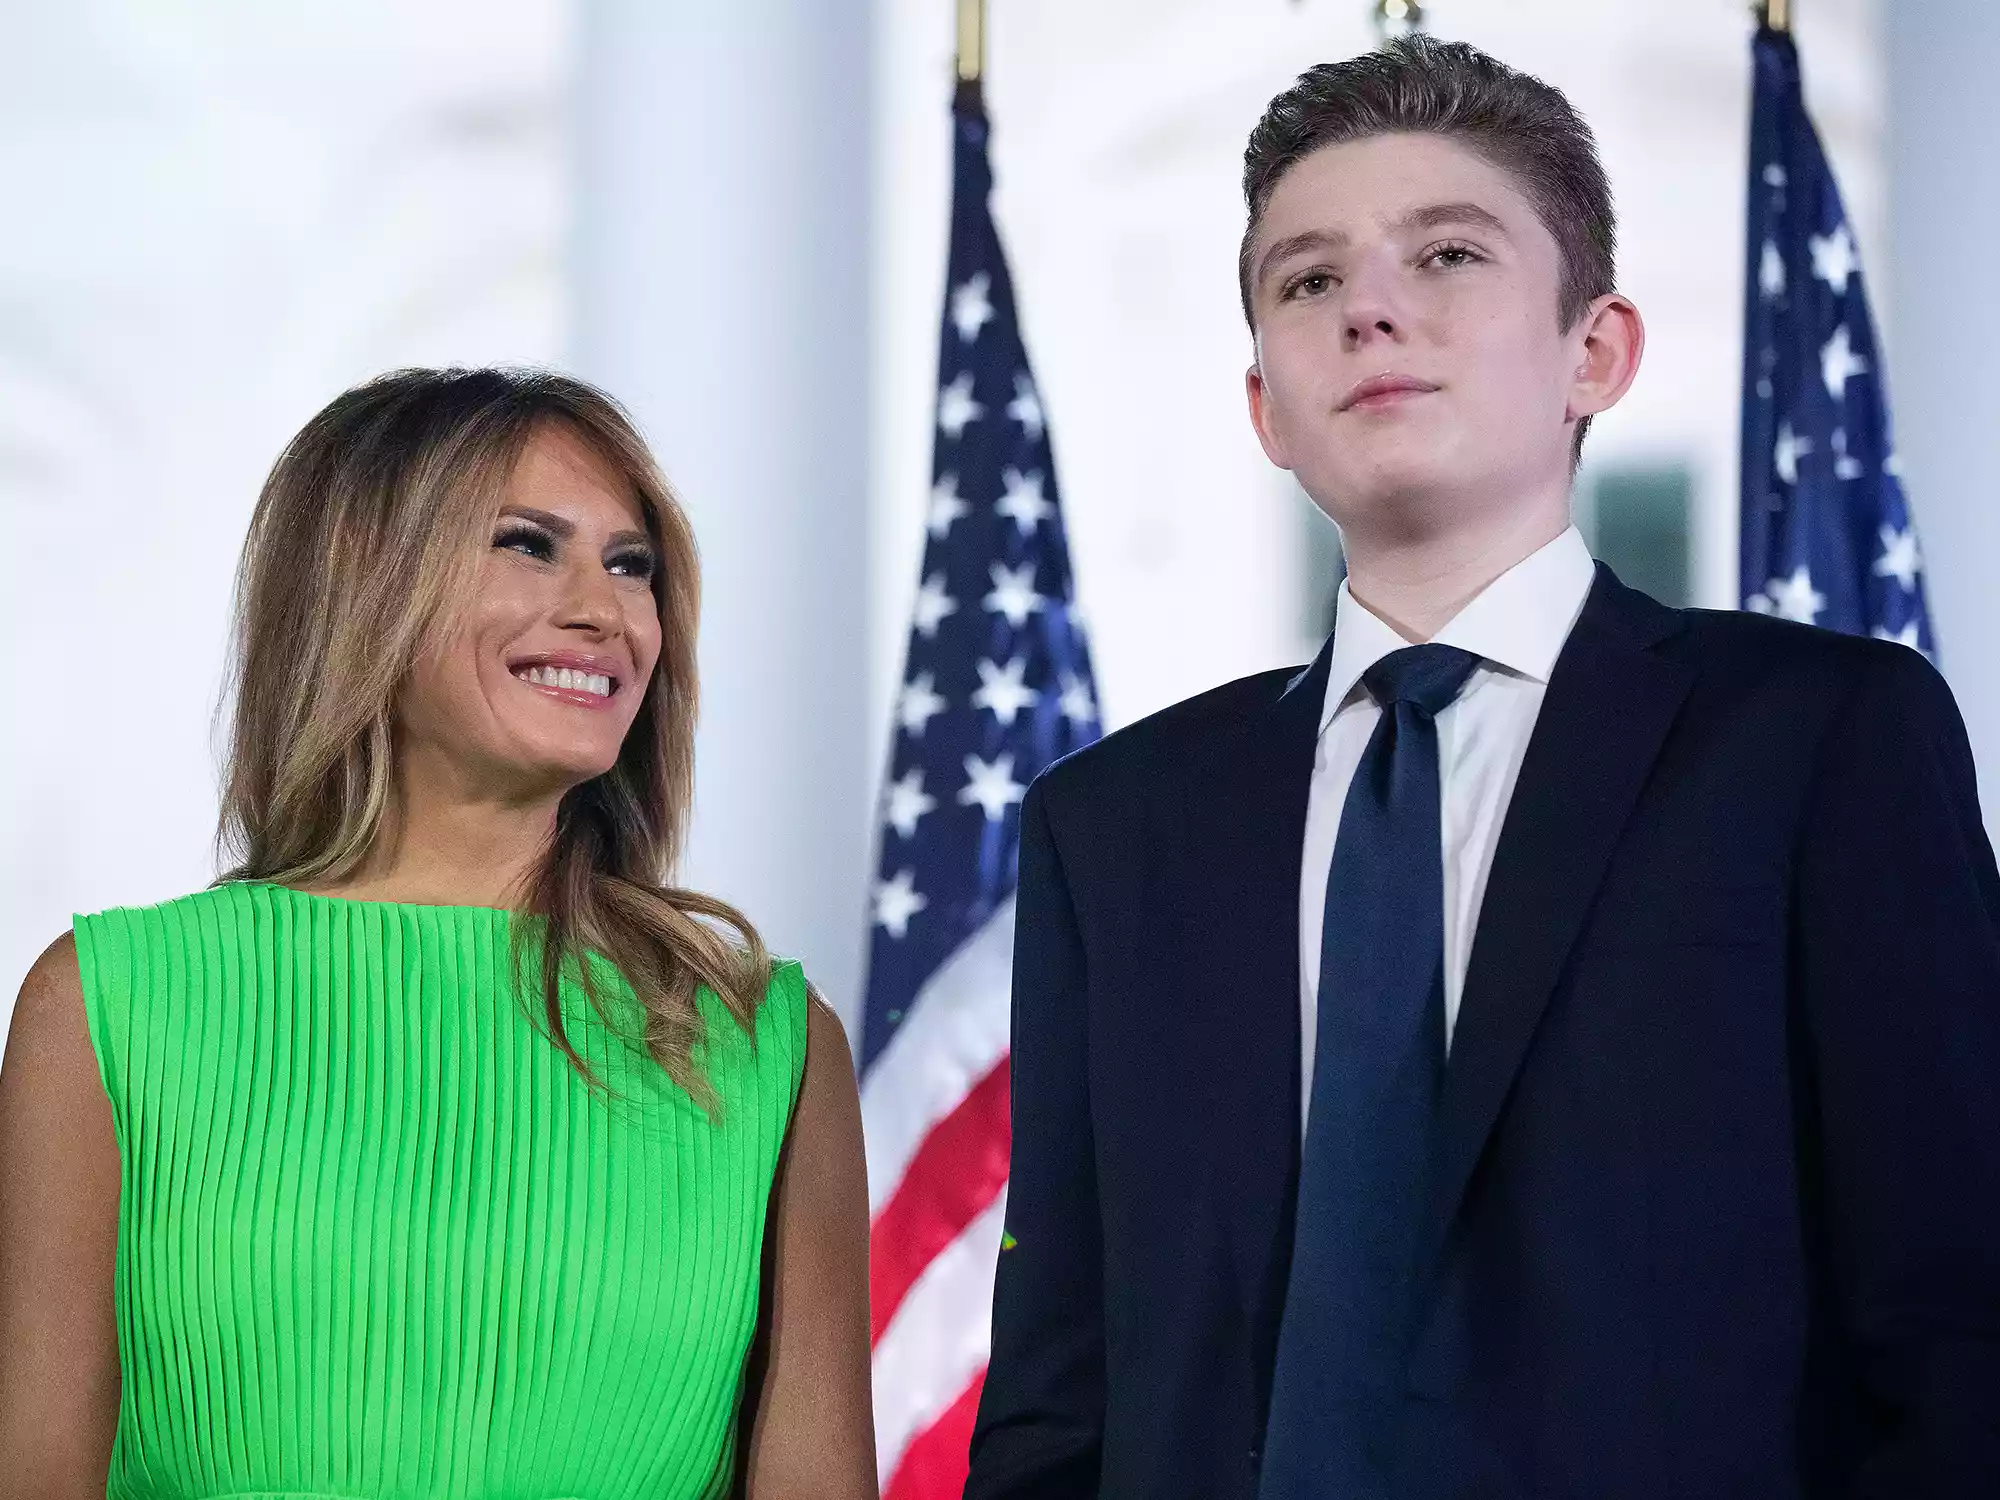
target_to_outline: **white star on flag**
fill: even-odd
[[[958,610],[957,602],[947,594],[945,588],[946,580],[943,573],[935,573],[923,583],[915,602],[914,613],[915,628],[927,639],[934,638],[941,621]]]
[[[1037,470],[1025,475],[1011,467],[1003,469],[1002,480],[1005,492],[996,508],[999,514],[1014,521],[1021,535],[1025,536],[1034,533],[1040,521],[1052,514],[1054,507],[1043,495],[1043,475]]]
[[[1769,301],[1783,295],[1787,285],[1786,269],[1782,254],[1774,241],[1767,239],[1764,244],[1759,267],[1759,285],[1762,296]]]
[[[1831,434],[1831,441],[1835,454],[1834,470],[1836,478],[1843,480],[1851,480],[1862,477],[1865,472],[1865,467],[1860,460],[1847,453],[1845,429],[1836,427]]]
[[[1821,350],[1821,362],[1824,381],[1830,395],[1837,401],[1843,398],[1847,380],[1866,371],[1867,361],[1853,351],[1848,326],[1843,322]]]
[[[905,840],[914,836],[921,818],[936,807],[936,801],[923,791],[921,768],[913,767],[887,789],[885,820]]]
[[[962,437],[965,427],[972,421],[984,415],[985,408],[972,397],[974,377],[971,371],[964,371],[940,392],[938,427],[949,439],[956,440]]]
[[[981,806],[988,821],[997,821],[1004,817],[1007,807],[1021,801],[1027,787],[1013,779],[1014,755],[1006,752],[989,763],[976,756],[966,756],[964,763],[969,783],[957,793],[960,805]]]
[[[953,289],[950,300],[950,316],[963,342],[972,343],[983,328],[996,314],[990,299],[991,277],[987,272],[982,271],[975,274],[965,283]]]
[[[1905,646],[1922,653],[1919,621],[1912,619],[1899,630],[1890,632],[1886,627],[1878,626],[1871,632],[1873,638]]]
[[[1063,687],[1059,702],[1059,708],[1064,717],[1077,725],[1096,722],[1098,713],[1088,684],[1075,674],[1065,672],[1063,676]]]
[[[1873,565],[1874,576],[1895,579],[1905,591],[1914,591],[1922,565],[1916,533],[1913,527],[1899,529],[1884,525],[1879,531],[1883,552]]]
[[[1002,727],[1011,727],[1019,711],[1040,701],[1040,692],[1025,685],[1026,658],[1014,657],[1004,669],[992,661],[983,659],[976,664],[982,685],[971,697],[972,706],[991,710]]]
[[[1786,485],[1796,485],[1798,478],[1798,458],[1814,450],[1812,443],[1794,433],[1788,421],[1781,421],[1774,453],[1774,466],[1779,477]]]
[[[1808,567],[1801,563],[1788,578],[1773,578],[1765,588],[1771,612],[1783,618],[1805,624],[1813,624],[1827,605],[1827,597],[1814,589]]]
[[[1015,570],[998,563],[991,564],[989,571],[994,587],[982,602],[985,609],[1004,615],[1011,626],[1018,629],[1025,625],[1029,615],[1041,609],[1044,602],[1034,588],[1035,563],[1031,560]]]
[[[934,673],[924,672],[903,686],[898,700],[897,715],[901,728],[921,739],[929,719],[944,711],[947,706],[946,700],[934,691]]]
[[[1015,396],[1006,409],[1007,415],[1021,425],[1031,441],[1040,442],[1044,428],[1044,414],[1032,379],[1024,372],[1015,374]]]
[[[948,471],[940,477],[932,490],[926,529],[934,540],[946,539],[954,521],[970,513],[971,508],[957,493],[957,475]]]
[[[1860,268],[1855,245],[1846,223],[1842,221],[1830,236],[1809,236],[1808,247],[1812,259],[1814,277],[1827,283],[1837,295],[1845,295],[1848,279]]]
[[[874,922],[887,930],[892,937],[900,940],[906,936],[910,919],[928,906],[928,900],[914,890],[914,872],[904,868],[890,881],[876,883],[874,890]]]

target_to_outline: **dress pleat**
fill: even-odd
[[[624,1035],[637,1003],[615,976],[605,996],[618,1026],[605,1025],[577,988],[566,989],[569,1035],[606,1087],[594,1091],[538,1026],[540,996],[522,1003],[512,964],[512,917],[500,910],[351,901],[245,881],[156,906],[79,917],[76,934],[90,1032],[117,1131],[122,1173],[115,1299],[123,1386],[109,1500],[403,1500],[698,1500],[729,1487],[745,1357],[756,1325],[767,1201],[805,1063],[806,991],[796,964],[779,965],[751,1035],[705,990],[699,1065],[720,1107],[705,1112]]]

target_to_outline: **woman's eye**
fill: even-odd
[[[493,544],[496,549],[512,550],[543,561],[551,560],[555,554],[554,540],[538,528],[524,526],[504,527],[496,533]]]
[[[615,574],[650,582],[655,570],[655,562],[650,552],[639,549],[617,554],[607,561],[607,570]]]

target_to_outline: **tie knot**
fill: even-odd
[[[1373,699],[1385,709],[1399,703],[1408,702],[1432,719],[1456,698],[1480,660],[1478,655],[1456,648],[1435,643],[1401,648],[1378,660],[1363,676],[1363,683]]]

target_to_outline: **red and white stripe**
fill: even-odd
[[[1014,907],[1011,900],[931,977],[863,1084],[862,1107],[868,1154],[871,1217],[871,1308],[877,1457],[885,1500],[956,1500],[966,1479],[967,1448],[989,1351],[993,1277],[1001,1238],[1011,1133],[1008,1106],[1008,1028]]]

